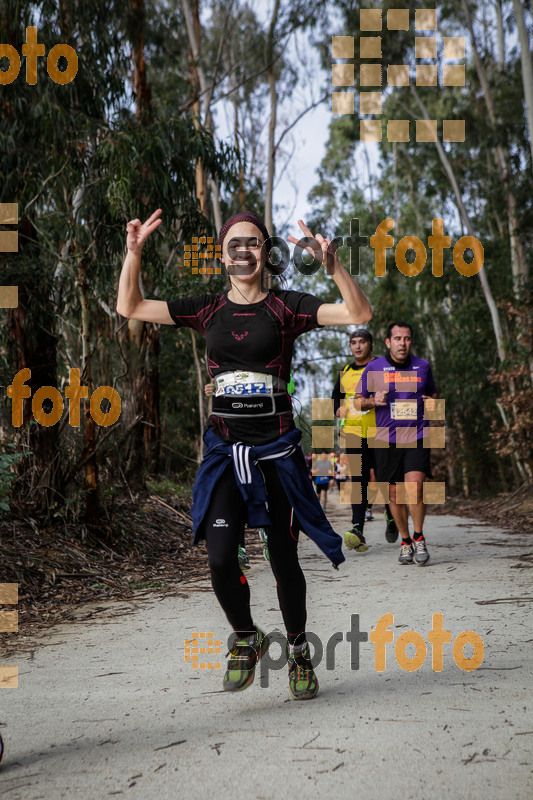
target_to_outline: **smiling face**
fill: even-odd
[[[405,362],[409,356],[412,344],[412,338],[410,329],[395,325],[392,329],[390,337],[385,340],[387,346],[393,359],[399,363]]]
[[[261,249],[264,243],[264,237],[258,227],[251,222],[241,221],[232,226],[225,235],[223,245],[222,260],[231,279],[246,284],[253,284],[260,281],[261,275],[261,270],[266,262],[266,250],[263,248],[263,259],[261,259]]]

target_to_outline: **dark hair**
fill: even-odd
[[[409,330],[412,338],[413,336],[413,330],[410,324],[402,321],[394,321],[389,324],[387,330],[386,338],[390,339],[393,327],[397,326],[397,327],[410,329]]]
[[[373,338],[371,333],[367,329],[363,328],[359,328],[350,333],[350,344],[354,338],[361,338],[369,342],[372,348],[373,342]]]

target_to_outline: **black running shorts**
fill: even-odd
[[[395,444],[390,444],[388,448],[377,448],[373,450],[375,469],[376,481],[390,483],[402,482],[406,473],[413,471],[423,472],[428,478],[432,478],[430,459],[430,449],[423,447],[423,440],[417,440],[417,448],[397,448]]]

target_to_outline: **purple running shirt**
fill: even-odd
[[[424,406],[423,395],[431,396],[437,393],[429,361],[410,355],[405,363],[399,364],[386,356],[377,358],[367,365],[356,388],[357,393],[365,397],[369,397],[378,391],[386,391],[386,405],[375,407],[377,433],[375,438],[392,444],[401,443],[406,444],[411,441],[423,439],[423,430],[429,423],[424,418]]]

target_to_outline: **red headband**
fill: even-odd
[[[222,249],[224,239],[228,231],[231,227],[239,222],[249,222],[255,225],[261,232],[266,242],[270,238],[266,227],[262,219],[253,212],[244,211],[236,214],[229,218],[222,226],[219,233],[219,244]]]

